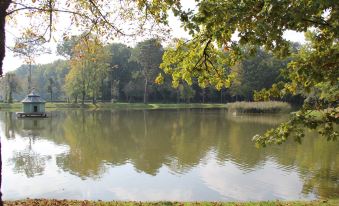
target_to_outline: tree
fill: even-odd
[[[184,84],[180,84],[178,87],[179,92],[180,96],[180,99],[184,100],[186,103],[190,103],[190,100],[194,97],[195,93],[195,92],[192,88],[192,87],[188,85],[185,82]]]
[[[70,62],[71,66],[71,70],[66,78],[66,86],[69,90],[69,93],[75,95],[74,92],[81,92],[82,100],[82,104],[84,104],[85,99],[88,94],[90,94],[92,98],[92,102],[95,103],[98,95],[102,80],[106,78],[108,71],[109,66],[108,61],[108,55],[107,51],[102,44],[97,38],[93,37],[88,37],[83,39],[75,46],[74,51],[74,55]]]
[[[85,1],[81,0],[67,1],[43,0],[33,0],[29,1],[25,0],[0,0],[0,78],[3,74],[3,61],[5,56],[6,40],[6,36],[5,27],[7,22],[23,22],[22,18],[28,19],[29,23],[25,25],[24,33],[29,33],[33,34],[23,43],[34,42],[47,42],[54,38],[52,34],[57,27],[60,32],[60,27],[67,26],[62,30],[64,38],[67,38],[73,30],[68,28],[67,25],[57,25],[58,19],[59,18],[72,20],[70,24],[73,28],[76,27],[81,31],[94,32],[104,38],[117,38],[123,36],[132,37],[138,35],[142,36],[146,30],[149,34],[154,34],[156,30],[163,30],[163,28],[157,27],[153,27],[155,20],[147,12],[143,13],[138,12],[140,8],[137,3],[141,0],[137,2],[130,0],[121,1],[101,0],[91,0]],[[2,206],[1,195],[0,195],[0,203]],[[165,34],[169,32],[168,31],[161,32]],[[150,10],[152,13],[153,8]],[[20,21],[15,20],[20,19]]]
[[[40,55],[48,51],[48,50],[41,46],[41,41],[29,41],[25,42],[26,40],[24,39],[28,38],[32,38],[34,36],[29,29],[25,35],[26,37],[17,39],[15,45],[12,49],[15,53],[15,55],[25,59],[25,63],[29,65],[28,82],[28,92],[30,92],[32,88],[32,66],[35,62],[35,58]]]
[[[6,73],[6,74],[5,78],[1,79],[0,80],[0,84],[2,96],[4,96],[4,101],[10,103],[14,102],[13,101],[13,93],[15,93],[19,91],[20,89],[19,82],[18,84],[18,79],[15,74],[16,73]]]
[[[121,95],[123,92],[124,85],[128,84],[131,78],[131,72],[136,69],[136,64],[128,61],[131,56],[131,53],[132,49],[123,44],[119,43],[113,43],[115,44],[108,45],[107,48],[110,54],[110,58],[109,62],[110,66],[109,79],[108,77],[109,83],[109,94],[110,94],[108,99],[114,99],[119,100]]]
[[[54,80],[51,78],[49,78],[49,84],[47,89],[50,94],[50,101],[53,102],[53,94]]]
[[[245,59],[244,59],[231,69],[236,72],[236,76],[231,85],[230,91],[233,96],[240,96],[249,101],[253,100],[254,91],[258,91],[266,88],[266,89],[270,88],[273,84],[278,82],[282,80],[282,77],[280,75],[280,70],[286,67],[289,60],[281,60],[274,57],[270,54],[266,52],[259,48],[257,53],[253,56],[249,56]]]
[[[6,21],[7,11],[6,11],[11,3],[11,0],[5,0],[0,2],[0,77],[2,76],[3,72],[2,70],[3,66],[3,60],[5,56],[5,41],[6,43],[5,36],[5,27]],[[2,200],[0,197],[0,203],[2,206]],[[1,197],[1,193],[0,195]]]
[[[32,69],[32,87],[39,89],[40,96],[44,99],[50,99],[50,95],[49,84],[50,84],[49,79],[53,80],[52,90],[53,88],[53,101],[58,100],[64,100],[66,96],[64,90],[63,86],[65,85],[65,77],[69,70],[69,65],[68,61],[64,60],[58,60],[51,63],[35,65],[31,65]],[[24,64],[19,67],[12,72],[16,75],[17,83],[21,88],[28,88],[28,83],[26,79],[29,74],[29,65]],[[27,94],[27,89],[20,89],[13,94],[15,99],[23,99]]]
[[[62,42],[57,45],[57,53],[62,56],[68,59],[70,59],[72,58],[74,53],[73,49],[78,43],[81,38],[81,36],[74,36],[74,35],[69,38],[65,37],[65,38]]]
[[[149,85],[154,81],[157,73],[159,73],[158,69],[162,59],[163,51],[162,45],[160,43],[157,39],[151,39],[141,42],[136,46],[132,52],[131,60],[137,62],[140,66],[141,70],[140,70],[144,80],[144,95],[143,100],[145,104],[148,102]]]
[[[168,29],[163,27],[155,26],[156,21],[147,11],[143,13],[138,6],[138,2],[143,0],[134,1],[132,0],[118,0],[114,1],[108,0],[91,0],[85,1],[81,0],[67,1],[43,0],[33,0],[29,1],[25,0],[2,0],[0,3],[0,76],[2,76],[2,66],[5,55],[5,28],[6,24],[12,23],[16,25],[20,22],[23,22],[23,33],[18,35],[27,39],[24,43],[33,42],[39,42],[44,43],[60,37],[53,36],[53,32],[56,30],[63,34],[63,39],[68,39],[76,33],[81,32],[90,33],[94,33],[103,38],[115,39],[121,37],[127,37],[131,38],[136,36],[153,35],[162,33],[164,34],[168,33]],[[58,19],[69,19],[71,24],[67,25]],[[26,38],[23,34],[30,33],[34,35]],[[28,21],[21,21],[24,19]]]
[[[246,45],[250,47],[251,53],[255,53],[259,46],[279,57],[285,57],[291,55],[290,43],[284,38],[284,32],[290,30],[298,32],[306,32],[308,44],[293,55],[293,59],[288,65],[283,72],[289,80],[272,86],[272,90],[264,90],[256,95],[255,100],[282,97],[288,94],[307,94],[315,90],[320,90],[322,95],[316,97],[317,101],[313,104],[304,103],[303,107],[287,122],[274,129],[270,130],[263,135],[258,135],[254,137],[258,145],[264,146],[271,143],[279,144],[287,140],[288,136],[293,136],[296,141],[300,142],[303,136],[305,128],[315,129],[329,140],[334,140],[338,138],[339,132],[334,130],[334,124],[338,124],[338,98],[330,98],[329,92],[336,95],[339,82],[338,57],[339,16],[338,5],[336,1],[294,1],[290,0],[282,1],[269,0],[265,1],[209,0],[202,0],[197,2],[196,10],[184,10],[180,5],[180,1],[139,1],[139,7],[144,8],[150,7],[154,9],[151,14],[158,18],[159,22],[167,24],[167,11],[172,10],[175,15],[180,17],[184,27],[193,37],[189,42],[182,41],[164,54],[163,62],[161,67],[166,73],[171,74],[176,86],[181,79],[189,83],[192,77],[197,77],[201,86],[208,83],[219,88],[231,85],[225,81],[233,72],[225,72],[225,67],[217,63],[221,61],[230,68],[238,63],[244,56],[240,47]],[[226,58],[221,58],[221,49],[226,53]],[[233,35],[237,35],[238,41],[231,40]],[[317,111],[317,116],[311,111]]]

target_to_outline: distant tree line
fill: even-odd
[[[57,49],[58,54],[65,57],[65,60],[58,60],[52,63],[40,65],[24,64],[16,70],[7,74],[0,83],[2,101],[12,102],[14,100],[20,100],[29,92],[29,88],[35,88],[46,101],[64,101],[80,103],[87,101],[95,102],[99,101],[108,102],[112,101],[129,102],[140,102],[187,103],[194,102],[205,103],[209,102],[220,103],[245,100],[252,101],[254,92],[266,88],[270,88],[272,84],[285,80],[279,71],[289,63],[290,59],[279,59],[261,49],[254,55],[250,55],[250,50],[245,47],[242,49],[249,54],[247,58],[230,69],[236,75],[229,88],[216,89],[210,86],[203,88],[199,87],[197,79],[193,79],[191,86],[183,81],[174,89],[171,77],[163,72],[159,67],[162,61],[162,57],[166,48],[156,39],[149,39],[139,43],[133,48],[120,43],[105,45],[92,35],[84,38],[74,36],[58,44]],[[164,84],[156,84],[156,78],[160,73]],[[288,101],[296,101],[300,98],[290,98],[284,99]],[[299,45],[291,45],[296,47]]]

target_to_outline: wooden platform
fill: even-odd
[[[20,118],[27,117],[41,117],[45,118],[47,117],[47,113],[43,112],[33,112],[29,113],[23,112],[18,112],[17,111],[16,116]]]

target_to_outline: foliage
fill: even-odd
[[[226,62],[229,60],[231,54],[227,54],[215,47],[211,40],[200,37],[201,38],[195,38],[191,41],[187,42],[181,39],[177,40],[174,47],[167,48],[163,57],[163,61],[160,67],[163,69],[166,74],[170,74],[172,77],[172,82],[174,87],[179,86],[179,81],[183,80],[191,86],[193,82],[193,78],[197,78],[200,86],[204,88],[209,85],[213,85],[219,90],[223,87],[230,87],[230,82],[234,75],[228,73],[225,67]],[[161,83],[161,79],[159,79],[159,83]]]
[[[178,88],[179,92],[178,90],[180,96],[180,100],[181,99],[185,101],[183,102],[190,103],[190,100],[194,97],[195,93],[195,89],[194,91],[193,88],[186,84],[180,84]]]
[[[57,54],[58,54],[68,59],[71,59],[73,57],[74,53],[73,49],[78,43],[81,38],[81,36],[74,36],[74,35],[69,38],[65,38],[62,42],[57,45]]]
[[[261,49],[257,49],[259,50],[255,56],[247,54],[248,57],[243,60],[233,67],[232,66],[232,70],[236,73],[236,77],[232,82],[230,89],[230,91],[233,96],[238,95],[242,96],[247,101],[253,100],[253,95],[255,90],[261,90],[265,88],[270,88],[274,83],[278,82],[283,79],[280,74],[280,70],[287,66],[287,60],[281,60],[276,58],[269,53],[265,52]],[[244,51],[244,53],[248,53],[248,51]]]
[[[320,135],[324,136],[329,140],[338,140],[339,134],[335,125],[339,123],[338,114],[339,111],[338,104],[339,95],[338,97],[339,77],[338,62],[339,48],[335,38],[326,37],[326,39],[322,39],[322,34],[307,32],[309,43],[302,47],[298,53],[293,56],[294,60],[288,64],[286,75],[288,75],[290,82],[284,84],[282,83],[274,84],[271,89],[258,92],[255,96],[256,100],[283,97],[287,94],[301,94],[307,97],[301,109],[293,115],[289,121],[281,125],[274,130],[271,130],[262,136],[255,136],[255,140],[262,145],[274,142],[280,143],[286,140],[289,135],[293,134],[295,140],[300,142],[304,136],[304,127],[317,130]],[[311,111],[317,111],[319,115],[315,116]]]
[[[47,79],[49,80],[49,84],[48,85],[47,90],[50,94],[50,100],[52,103],[53,99],[53,95],[54,85],[54,80],[51,78]]]
[[[137,69],[137,65],[134,63],[128,61],[131,55],[132,49],[123,44],[118,43],[114,43],[106,46],[110,54],[110,59],[109,61],[110,67],[107,84],[105,86],[105,93],[102,99],[109,100],[113,99],[117,100],[121,98],[125,93],[128,100],[128,96],[124,91],[124,89],[132,77],[132,72]]]
[[[149,85],[155,80],[155,76],[158,72],[159,66],[160,65],[163,53],[163,49],[161,43],[156,39],[151,39],[138,43],[137,46],[133,49],[132,54],[130,60],[133,61],[137,62],[140,66],[140,73],[143,77],[144,81],[144,103],[148,103],[148,99]]]
[[[90,94],[93,100],[94,104],[98,95],[100,86],[103,80],[106,76],[109,68],[108,59],[108,52],[97,38],[93,37],[94,38],[88,37],[81,40],[74,48],[74,55],[70,62],[71,69],[66,78],[66,86],[68,93],[74,96],[82,95],[82,103],[84,103],[86,95]]]
[[[15,73],[6,73],[5,78],[0,79],[0,86],[1,90],[0,95],[3,99],[4,101],[8,103],[12,103],[13,101],[13,93],[19,92],[21,89],[18,78],[16,77]]]
[[[339,14],[337,1],[294,1],[290,0],[282,1],[269,0],[265,1],[243,1],[231,0],[227,1],[219,0],[202,0],[197,2],[196,10],[184,10],[177,1],[170,1],[162,2],[156,1],[148,2],[139,0],[139,6],[146,7],[159,8],[154,13],[155,17],[160,16],[159,21],[166,24],[166,10],[172,10],[175,15],[180,17],[184,27],[193,36],[192,40],[185,42],[181,41],[176,47],[167,51],[164,55],[162,66],[165,72],[172,74],[175,87],[181,79],[190,82],[192,77],[198,77],[200,86],[204,86],[208,83],[220,89],[223,86],[227,86],[231,76],[232,72],[224,71],[223,67],[216,65],[222,48],[230,58],[223,58],[228,68],[232,68],[244,55],[240,48],[245,45],[250,48],[251,53],[255,53],[259,46],[279,57],[287,57],[293,52],[288,41],[284,37],[284,32],[290,30],[298,32],[306,32],[308,44],[303,48],[297,50],[288,66],[283,72],[289,81],[273,85],[271,89],[257,93],[255,99],[262,99],[266,100],[282,97],[288,94],[299,94],[308,95],[313,92],[316,101],[311,104],[306,102],[301,110],[293,115],[289,121],[261,136],[257,135],[254,139],[262,146],[275,142],[280,143],[285,141],[290,136],[295,136],[297,141],[301,141],[305,128],[316,129],[329,140],[334,140],[338,138],[339,132],[335,130],[335,126],[338,122],[338,98],[331,95],[336,95],[339,82],[338,58]],[[317,110],[324,114],[316,119],[308,114],[308,110]],[[237,36],[237,41],[233,40],[233,36]]]
[[[97,82],[96,99],[100,98],[104,102],[113,100],[118,101],[137,102],[142,101],[145,87],[145,78],[144,74],[147,74],[148,85],[147,90],[149,101],[154,102],[201,102],[212,102],[217,103],[251,99],[255,89],[259,89],[263,87],[267,88],[281,79],[278,75],[279,69],[281,65],[285,64],[285,60],[278,60],[270,54],[261,50],[254,56],[239,63],[231,68],[234,74],[234,80],[231,85],[230,89],[222,89],[219,91],[213,87],[209,86],[203,89],[199,87],[197,78],[191,78],[192,84],[190,85],[184,81],[180,81],[178,88],[173,87],[171,75],[164,73],[158,68],[159,64],[162,60],[162,47],[154,39],[140,42],[139,47],[132,48],[120,43],[115,43],[107,45],[103,48],[107,54],[107,69],[101,80]],[[73,79],[78,76],[80,70],[74,70],[70,69],[70,60],[59,60],[52,63],[43,65],[32,65],[32,86],[36,88],[41,96],[46,100],[50,100],[52,91],[53,101],[63,101],[68,100],[78,102],[81,96],[81,81]],[[23,65],[13,72],[18,76],[18,83],[21,88],[27,88],[27,81],[24,81],[28,74],[28,65]],[[13,93],[15,99],[19,100],[23,98],[27,95],[27,91],[18,90]],[[150,58],[154,68],[150,70],[146,69],[138,62],[136,56],[145,66]],[[92,90],[87,88],[85,99],[92,98]],[[96,70],[96,64],[90,64],[91,70]],[[142,56],[141,53],[140,45],[144,45],[144,50]],[[62,41],[58,46],[61,53],[61,45],[66,45]],[[73,55],[75,50],[71,48],[73,60],[77,57]],[[154,45],[150,47],[147,46],[152,40]],[[162,82],[164,84],[154,84],[153,82],[158,83]],[[79,37],[74,37],[74,39],[82,39]],[[71,51],[66,49],[64,52]],[[160,75],[156,76],[160,71]]]
[[[63,60],[58,60],[49,64],[39,65],[32,65],[31,70],[32,68],[32,87],[36,88],[39,94],[46,100],[50,99],[50,94],[49,87],[50,79],[54,80],[53,81],[53,100],[64,100],[66,96],[63,88],[65,81],[65,77],[69,70],[69,66],[67,62]],[[26,88],[28,87],[26,79],[28,75],[29,71],[29,65],[22,65],[16,70],[12,72],[17,76],[19,88]],[[13,93],[13,97],[18,100],[23,99],[27,94],[27,89],[21,89]]]
[[[21,58],[23,58],[25,63],[29,65],[28,83],[28,92],[30,92],[33,87],[32,86],[32,66],[35,62],[35,58],[40,55],[48,51],[45,48],[41,46],[41,41],[27,41],[25,38],[33,38],[34,34],[33,34],[29,31],[26,32],[28,33],[24,35],[28,36],[24,38],[21,38],[16,39],[16,41],[15,45],[12,49],[15,55]]]
[[[52,40],[57,41],[61,38],[64,40],[72,40],[72,36],[76,33],[80,33],[87,34],[94,33],[102,39],[133,38],[137,36],[153,36],[157,34],[164,34],[168,33],[168,28],[163,26],[154,26],[157,21],[152,16],[147,14],[148,8],[144,11],[147,13],[140,12],[136,1],[130,0],[126,0],[122,1],[118,0],[113,1],[109,0],[91,0],[87,1],[79,0],[62,1],[48,0],[18,0],[14,1],[10,0],[2,0],[0,4],[0,76],[2,76],[2,64],[5,54],[5,38],[6,34],[4,25],[8,24],[15,28],[20,28],[16,32],[19,37],[24,40],[21,45],[33,43],[34,44],[43,44]],[[61,54],[69,56],[69,51],[65,53],[63,51]],[[65,48],[70,46],[68,44],[60,46]],[[59,21],[62,19],[67,19],[70,21]],[[158,35],[163,37],[165,35]]]
[[[109,21],[116,13],[120,20],[142,20],[151,19],[155,22],[167,24],[168,10],[172,10],[175,16],[179,16],[184,26],[194,38],[187,42],[181,41],[164,55],[163,70],[172,76],[174,86],[178,86],[181,79],[192,85],[194,78],[198,78],[198,84],[203,87],[211,85],[219,89],[230,86],[235,75],[230,69],[238,63],[240,59],[244,57],[240,45],[249,45],[252,54],[260,46],[278,56],[286,56],[290,54],[289,44],[283,37],[284,31],[289,30],[308,33],[309,44],[295,54],[285,73],[290,82],[273,85],[272,89],[264,90],[256,95],[256,99],[273,99],[289,94],[301,94],[316,100],[311,103],[306,103],[298,114],[301,118],[294,117],[295,121],[291,121],[286,124],[289,131],[282,136],[278,135],[275,137],[283,139],[293,131],[302,137],[303,131],[300,126],[305,126],[313,129],[318,128],[321,134],[333,134],[329,139],[337,139],[338,133],[333,129],[338,120],[337,109],[329,109],[337,107],[338,79],[338,17],[339,13],[336,1],[307,1],[303,2],[289,1],[245,1],[239,2],[234,0],[226,1],[216,0],[218,1],[205,0],[197,1],[197,10],[184,10],[179,1],[124,1],[114,14],[106,10],[113,6],[107,1],[67,1],[65,6],[54,1],[10,2],[1,5],[1,9],[9,7],[8,12],[1,12],[15,22],[16,14],[22,12],[32,19],[39,19],[48,22],[45,27],[37,26],[36,21],[31,21],[32,25],[24,31],[24,38],[37,37],[33,40],[42,40],[51,39],[55,21],[59,13],[66,13],[77,27],[96,31],[100,35],[106,36],[108,30],[119,36],[127,34],[116,25]],[[325,114],[317,121],[306,113],[316,109]],[[134,12],[134,6],[147,14],[144,16]],[[4,29],[1,33],[2,47],[4,49]],[[310,126],[306,121],[316,122],[316,127]],[[238,41],[231,40],[234,35],[238,35]],[[260,142],[265,146],[265,140],[263,136]],[[162,82],[163,78],[159,77],[156,82]],[[135,33],[142,31],[145,27],[141,27]],[[1,61],[5,52],[1,50]],[[140,25],[146,25],[143,20]],[[81,8],[83,10],[71,10]],[[3,22],[0,28],[4,28]]]

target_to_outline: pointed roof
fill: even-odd
[[[23,103],[45,103],[45,100],[44,100],[35,92],[35,88],[33,88],[30,94],[28,94],[26,98],[21,101]]]

